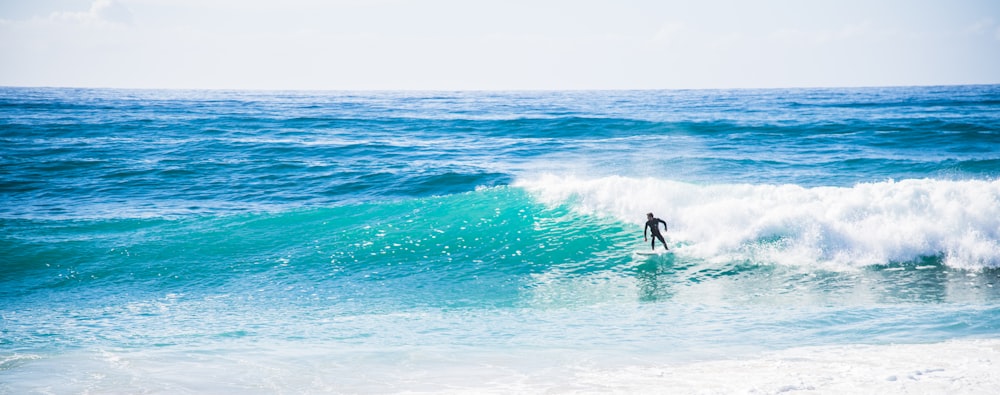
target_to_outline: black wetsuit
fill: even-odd
[[[659,230],[658,224],[661,223],[664,225],[664,231],[668,230],[666,222],[658,218],[654,218],[647,221],[645,225],[644,232],[644,237],[646,237],[646,229],[650,229],[652,237],[651,244],[651,248],[655,250],[655,243],[658,238],[667,250],[668,248],[665,241]]]

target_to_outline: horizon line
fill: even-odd
[[[993,86],[1000,85],[1000,81],[991,83],[970,83],[936,84],[862,85],[810,86],[744,87],[732,87],[728,88],[716,87],[694,88],[577,88],[555,89],[548,88],[534,89],[517,88],[511,89],[430,89],[396,88],[348,89],[339,89],[321,88],[313,89],[291,88],[186,88],[149,87],[77,86],[37,85],[0,85],[0,89],[53,89],[76,90],[109,90],[132,91],[184,91],[227,92],[471,92],[570,92],[615,92],[638,91],[749,91],[772,90],[869,89],[896,88],[968,87],[979,86]]]

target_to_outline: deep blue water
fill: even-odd
[[[161,91],[1,88],[0,102],[0,391],[192,391],[212,378],[198,372],[234,361],[262,361],[253,350],[277,346],[279,356],[325,366],[339,373],[407,371],[406,361],[430,361],[450,369],[486,355],[505,355],[523,365],[560,363],[555,355],[604,361],[705,359],[799,346],[936,342],[998,336],[1000,320],[1000,86],[970,86],[828,89],[554,92],[305,92]],[[639,238],[646,211],[667,220],[673,254],[643,258],[632,253],[649,246]],[[118,363],[123,354],[144,362],[163,359],[181,366],[175,376],[202,378],[186,385],[158,385],[154,368]],[[345,378],[330,385],[335,392],[397,391],[406,386],[369,386]],[[295,392],[313,386],[278,382],[277,387]],[[248,388],[223,380],[224,392]]]

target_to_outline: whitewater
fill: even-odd
[[[548,92],[295,92],[0,88],[0,393],[916,393],[993,393],[1000,383],[1000,185],[1000,85],[816,89]],[[670,254],[644,257],[643,225],[648,211],[667,221]]]

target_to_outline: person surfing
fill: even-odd
[[[655,251],[655,243],[658,238],[660,240],[666,250],[670,250],[669,249],[659,229],[659,224],[662,223],[664,232],[668,231],[666,222],[661,219],[654,217],[654,214],[650,212],[651,213],[647,213],[647,220],[644,229],[644,241],[650,241],[647,237],[647,231],[651,231],[652,238],[651,247]]]

